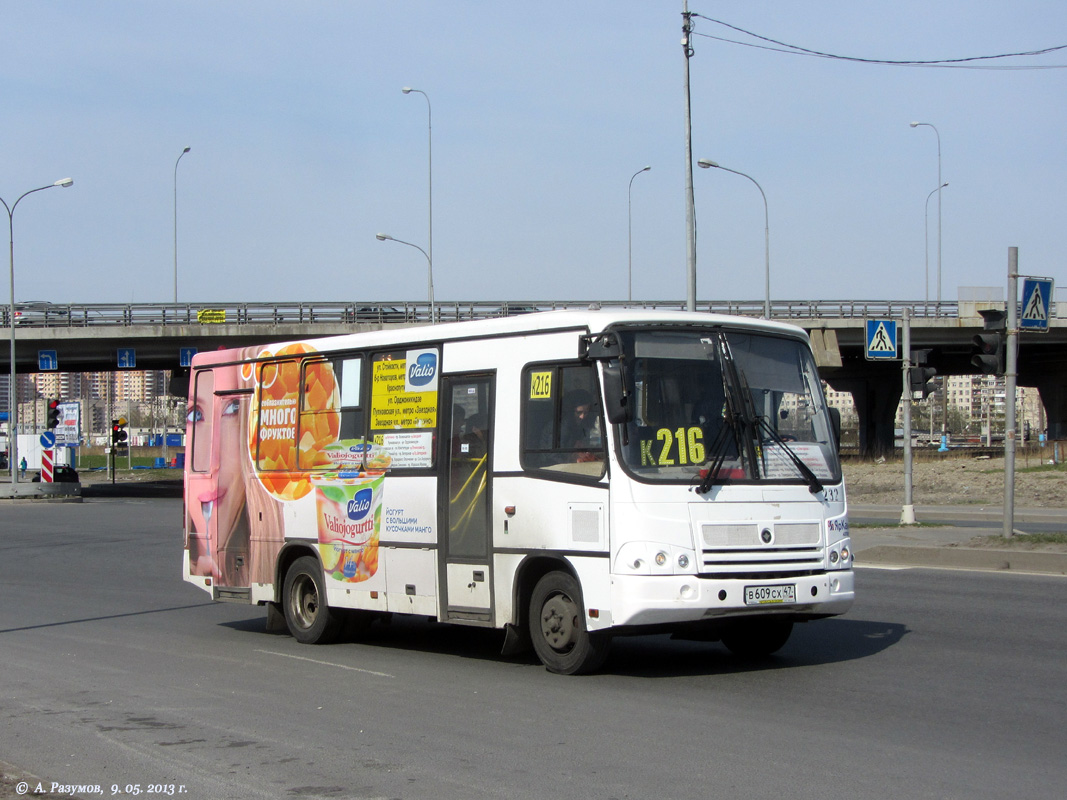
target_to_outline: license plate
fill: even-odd
[[[795,585],[765,585],[763,586],[745,586],[744,591],[744,601],[746,605],[779,604],[794,604],[796,600]]]

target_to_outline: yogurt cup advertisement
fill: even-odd
[[[385,475],[391,460],[384,448],[361,440],[342,440],[323,448],[324,455],[332,461],[335,470],[313,474],[310,481],[314,489],[319,550],[325,575],[332,579],[348,583],[355,583],[367,580],[377,572]]]

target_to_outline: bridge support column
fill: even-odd
[[[892,455],[895,444],[895,419],[902,393],[901,375],[899,369],[885,369],[884,374],[870,375],[864,377],[836,378],[829,381],[835,390],[851,392],[858,416],[860,456],[864,458],[876,458]]]
[[[1067,440],[1067,371],[1061,370],[1055,370],[1034,377],[1033,384],[1038,388],[1045,410],[1047,419],[1048,437],[1050,441]]]

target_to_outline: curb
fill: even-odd
[[[854,566],[882,566],[980,570],[987,571],[1007,571],[1051,575],[1067,575],[1067,553],[1040,551],[1028,551],[1016,552],[1007,550],[974,548],[877,545],[855,553]]]

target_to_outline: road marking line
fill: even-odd
[[[256,650],[255,652],[304,661],[326,666],[334,667],[346,670],[353,671],[385,678],[395,678],[395,676],[387,673],[379,672],[316,659],[266,650]]]

